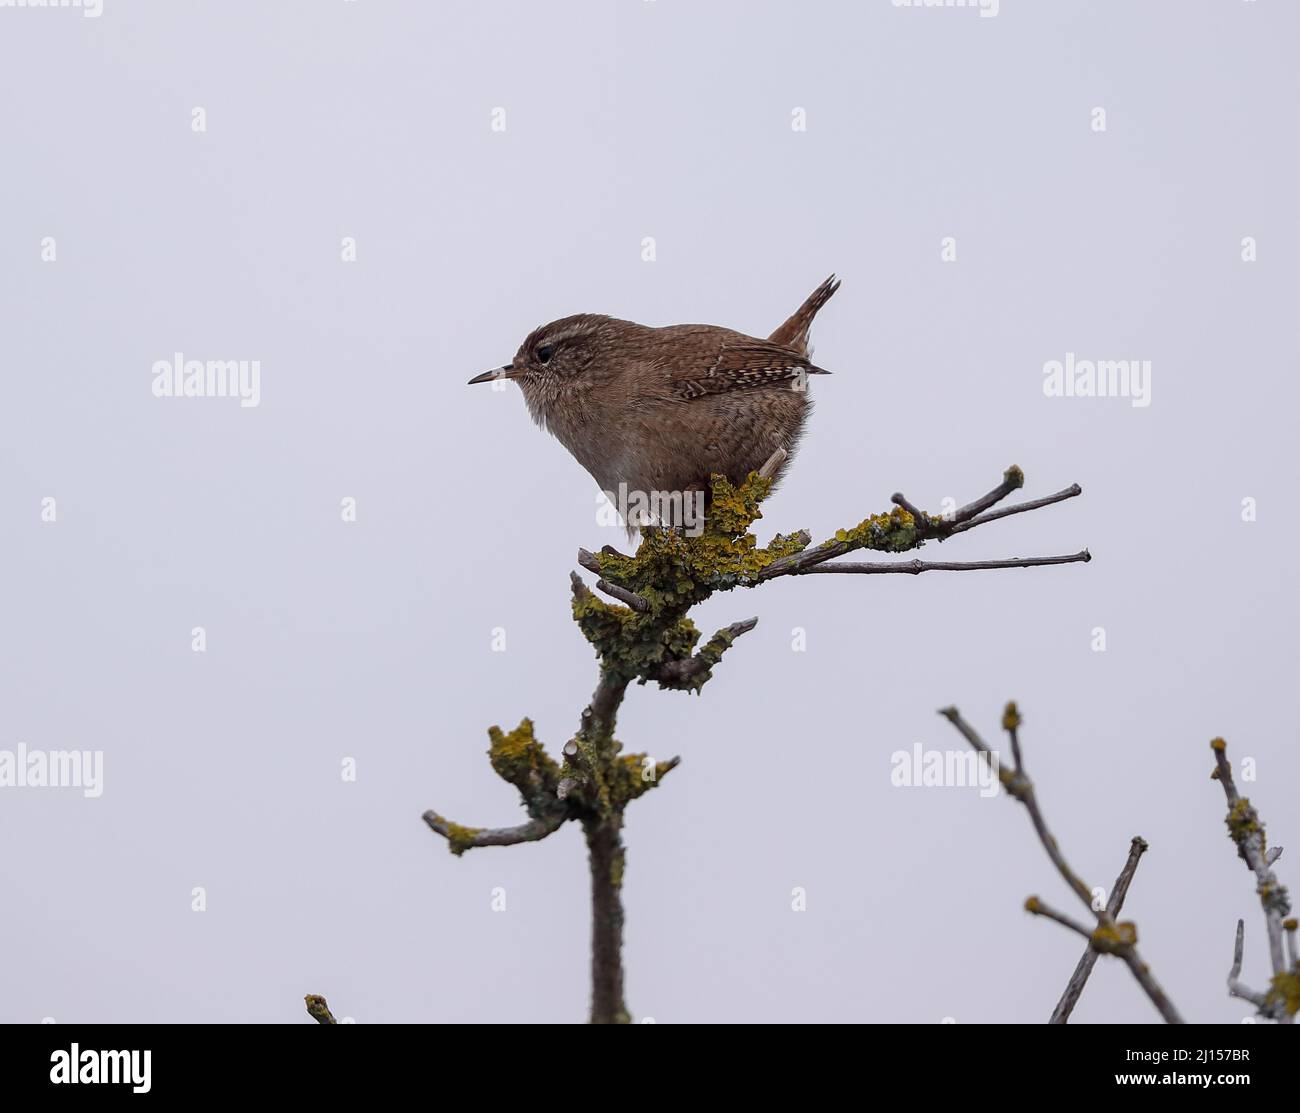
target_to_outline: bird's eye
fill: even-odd
[[[552,357],[554,353],[554,345],[543,345],[537,349],[536,355],[539,362],[543,364],[547,363]]]

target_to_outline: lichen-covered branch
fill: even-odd
[[[711,676],[713,668],[738,637],[754,629],[758,621],[757,617],[741,622],[734,623],[718,631],[705,646],[689,658],[669,661],[649,671],[642,681],[652,679],[658,682],[661,688],[698,691]]]
[[[1099,952],[1092,947],[1091,943],[1082,956],[1049,1020],[1053,1024],[1066,1024],[1084,989],[1098,958]],[[1148,844],[1138,835],[1132,839],[1128,858],[1117,879],[1106,905],[1106,909],[1113,917],[1117,917],[1122,909],[1124,900],[1142,854],[1148,849]],[[1013,732],[1012,737],[1013,746],[1018,750],[1018,744]],[[1016,764],[1021,764],[1017,753]]]
[[[1294,953],[1288,954],[1284,938],[1286,918],[1291,909],[1288,891],[1280,883],[1271,867],[1278,855],[1269,855],[1264,824],[1249,799],[1239,794],[1226,753],[1226,744],[1221,737],[1210,742],[1217,766],[1211,776],[1223,786],[1229,809],[1225,822],[1240,857],[1254,873],[1257,881],[1256,889],[1265,917],[1273,975],[1267,993],[1257,993],[1244,988],[1239,981],[1243,944],[1244,925],[1239,920],[1232,971],[1229,976],[1229,993],[1255,1003],[1261,1015],[1289,1024],[1300,1009],[1300,971]]]
[[[617,1024],[631,1021],[624,999],[624,974],[622,960],[622,940],[624,916],[621,894],[626,854],[621,839],[622,815],[621,810],[602,818],[588,820],[584,825],[588,848],[592,887],[592,983],[590,1021],[594,1024]]]
[[[1009,514],[1022,513],[1080,493],[1077,486],[1034,503],[990,513],[988,509],[1025,482],[1019,468],[1008,469],[1001,484],[946,520],[924,513],[899,494],[890,513],[873,516],[812,550],[808,531],[779,534],[762,547],[751,530],[785,453],[779,452],[738,487],[722,476],[711,477],[707,516],[701,532],[643,525],[637,553],[628,556],[607,545],[598,555],[579,549],[578,565],[596,576],[596,590],[614,602],[599,598],[576,572],[571,574],[572,616],[597,655],[599,680],[574,736],[563,745],[559,762],[551,758],[534,736],[532,723],[526,719],[512,732],[491,728],[490,759],[495,772],[518,790],[529,820],[513,827],[479,828],[457,825],[430,810],[424,821],[458,855],[470,848],[518,844],[545,838],[571,819],[581,822],[587,842],[592,884],[592,987],[590,1020],[595,1023],[627,1023],[622,960],[624,850],[621,833],[626,805],[654,787],[678,765],[678,757],[660,762],[645,754],[624,754],[614,734],[617,714],[629,685],[653,682],[663,688],[698,693],[736,640],[756,626],[756,617],[727,625],[697,649],[701,634],[689,617],[690,610],[713,594],[807,571],[853,573],[884,571],[899,573],[1072,563],[1090,560],[1087,550],[1066,556],[963,563],[910,562],[884,566],[826,564],[834,558],[860,549],[902,553]]]
[[[515,730],[506,733],[494,726],[488,731],[491,743],[488,753],[493,768],[502,779],[515,786],[530,817],[528,822],[512,827],[488,828],[471,827],[451,822],[432,809],[423,814],[424,823],[447,840],[449,851],[458,856],[471,848],[510,845],[543,839],[577,815],[570,802],[562,797],[558,790],[564,774],[534,736],[533,723],[525,718]]]
[[[320,1024],[337,1024],[338,1022],[333,1015],[328,1006],[326,999],[319,995],[309,994],[304,998],[308,1014]]]
[[[448,820],[432,810],[427,810],[422,817],[431,830],[445,838],[452,853],[457,856],[472,848],[510,845],[541,840],[558,829],[568,817],[562,813],[545,820],[533,820],[512,827],[494,828],[477,828],[464,826]]]
[[[876,574],[895,571],[914,574],[930,570],[952,571],[1036,566],[1089,561],[1087,549],[1065,557],[1037,557],[985,562],[913,562],[911,567],[871,563],[836,566],[826,563],[861,548],[896,553],[918,548],[929,540],[941,541],[979,526],[1012,515],[1034,511],[1083,493],[1077,484],[1049,496],[996,511],[983,513],[1024,484],[1024,473],[1014,465],[1005,471],[1002,482],[984,495],[956,511],[949,519],[921,511],[900,492],[891,496],[896,508],[887,514],[874,515],[853,528],[838,531],[834,539],[817,546],[779,558],[761,570],[758,578],[763,581],[786,575],[837,572],[852,574]]]
[[[1010,737],[1016,757],[1013,768],[999,764],[995,753],[953,706],[940,712],[996,772],[1004,789],[1027,809],[1038,837],[1058,873],[1095,919],[1095,926],[1091,931],[1067,917],[1048,908],[1037,898],[1031,898],[1025,905],[1029,912],[1051,918],[1088,938],[1091,950],[1120,957],[1166,1022],[1182,1023],[1181,1017],[1137,951],[1137,931],[1135,923],[1116,921],[1115,911],[1108,906],[1099,910],[1092,907],[1091,889],[1066,861],[1057,841],[1048,828],[1031,782],[1026,774],[1020,757],[1019,730],[1022,721],[1016,703],[1006,705],[1001,725]]]

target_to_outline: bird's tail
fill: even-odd
[[[770,335],[769,340],[794,349],[804,355],[808,354],[809,331],[814,317],[839,288],[840,284],[833,273],[813,292],[792,316]]]

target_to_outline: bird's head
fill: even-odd
[[[535,329],[525,340],[509,364],[483,373],[468,381],[473,384],[503,379],[518,380],[527,394],[536,391],[543,393],[558,392],[575,383],[593,368],[610,345],[619,323],[606,316],[583,314],[560,319]]]

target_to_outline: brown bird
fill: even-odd
[[[560,319],[532,331],[509,364],[470,379],[471,384],[501,379],[517,380],[534,421],[554,434],[618,506],[619,494],[706,491],[710,474],[724,474],[737,485],[781,449],[787,454],[772,475],[776,481],[793,455],[812,405],[807,393],[807,375],[830,373],[810,363],[809,331],[814,317],[840,286],[833,274],[766,340],[718,326],[693,324],[654,328],[601,315],[581,314]]]

